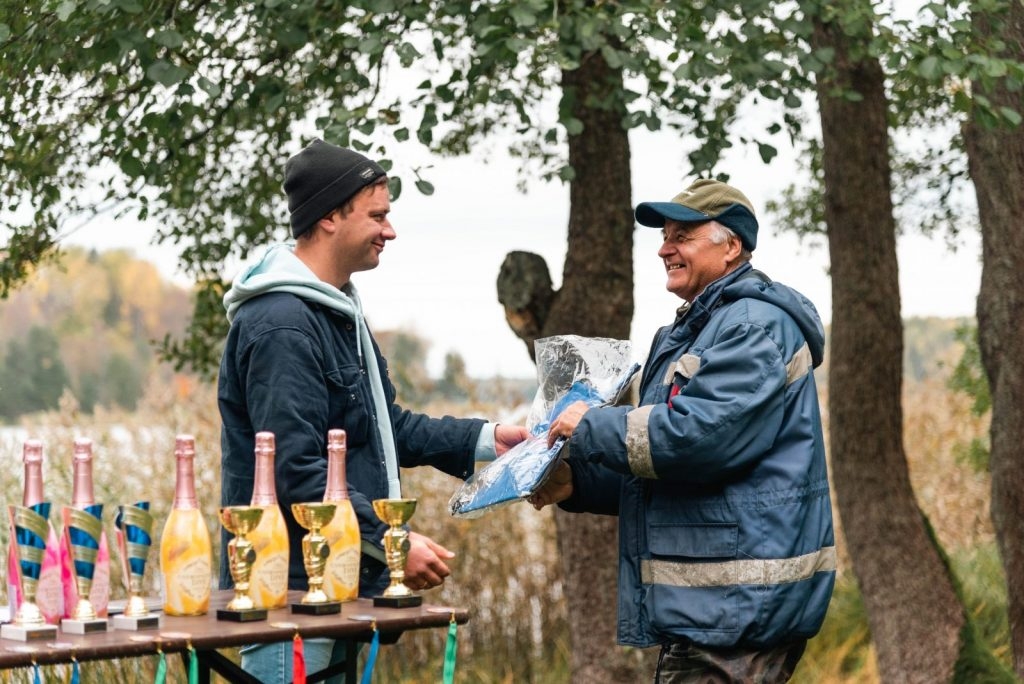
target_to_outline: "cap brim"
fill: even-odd
[[[637,206],[635,212],[635,218],[638,224],[650,227],[663,227],[666,220],[671,220],[683,222],[702,222],[709,221],[712,217],[674,202],[644,202]]]

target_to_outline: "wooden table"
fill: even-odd
[[[175,617],[163,615],[160,629],[136,631],[114,630],[86,635],[67,634],[59,631],[55,640],[28,642],[0,639],[0,669],[81,661],[124,658],[167,653],[180,653],[187,662],[189,646],[193,647],[198,658],[201,682],[209,682],[211,669],[232,683],[257,684],[257,680],[216,650],[250,644],[292,640],[297,632],[303,638],[330,638],[345,641],[347,656],[345,664],[308,674],[307,681],[311,683],[345,672],[347,682],[356,682],[357,643],[371,641],[376,628],[381,644],[392,644],[407,630],[447,627],[453,619],[459,624],[467,623],[469,617],[466,609],[427,605],[411,608],[375,608],[369,598],[343,603],[341,615],[317,616],[294,614],[287,608],[269,611],[268,620],[246,623],[216,620],[216,610],[225,606],[232,596],[231,591],[218,591],[213,594],[209,614],[197,617]],[[299,601],[304,592],[293,591],[289,593],[289,603]]]

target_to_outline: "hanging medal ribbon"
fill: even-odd
[[[199,679],[198,674],[198,655],[190,641],[187,646],[190,656],[188,674],[188,684],[198,684]]]
[[[373,671],[379,648],[379,631],[377,630],[376,621],[372,622],[373,636],[363,672],[363,676],[361,680],[361,684],[371,684],[372,680]]]
[[[154,684],[165,684],[167,672],[166,657],[163,651],[158,648],[158,653],[159,657],[154,680]]]
[[[293,641],[293,684],[306,684],[306,670],[303,649],[303,641],[298,631],[296,631]]]

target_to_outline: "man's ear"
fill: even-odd
[[[338,228],[336,219],[339,213],[337,210],[334,210],[318,220],[314,226],[314,229],[318,228],[328,233],[334,233]]]
[[[743,249],[742,242],[738,236],[729,236],[727,251],[725,256],[727,264],[735,263],[741,256]]]

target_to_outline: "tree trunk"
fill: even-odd
[[[1024,678],[1024,539],[1024,422],[1020,419],[1024,408],[1024,233],[1019,225],[1024,215],[1024,131],[1019,125],[1012,129],[987,127],[975,117],[965,128],[969,167],[977,195],[982,237],[983,268],[977,307],[979,346],[992,397],[990,470],[992,477],[991,512],[1008,585],[1008,608],[1014,669],[1018,677]],[[1024,59],[1024,4],[1011,2],[1006,16],[990,17],[975,9],[973,20],[978,39],[1000,38],[1006,45],[1005,56],[1019,60]],[[993,108],[1008,107],[1021,112],[1021,92],[1010,92],[1002,82],[990,88],[975,83],[976,94],[988,96]]]
[[[889,145],[882,71],[877,59],[850,55],[868,40],[847,35],[842,26],[815,20],[814,47],[835,49],[834,70],[819,76],[817,87],[822,126],[825,184],[825,213],[828,230],[833,292],[829,384],[830,444],[834,483],[842,526],[867,610],[882,682],[950,682],[959,650],[959,634],[965,619],[947,568],[912,491],[902,440],[902,331],[894,218],[891,200]],[[838,90],[859,93],[861,100],[847,99]]]
[[[565,334],[629,339],[633,308],[633,229],[629,141],[622,123],[625,110],[621,97],[623,85],[621,72],[608,66],[599,52],[585,54],[578,69],[562,72],[563,106],[584,125],[581,134],[569,136],[569,162],[576,173],[570,184],[570,207],[567,251],[560,291],[552,292],[543,259],[526,253],[508,254],[498,280],[499,299],[505,306],[510,327],[525,341],[533,357],[533,341],[540,337]],[[617,520],[613,517],[566,513],[557,509],[555,519],[563,570],[572,643],[571,656],[572,683],[640,682],[651,675],[638,653],[616,648]]]

